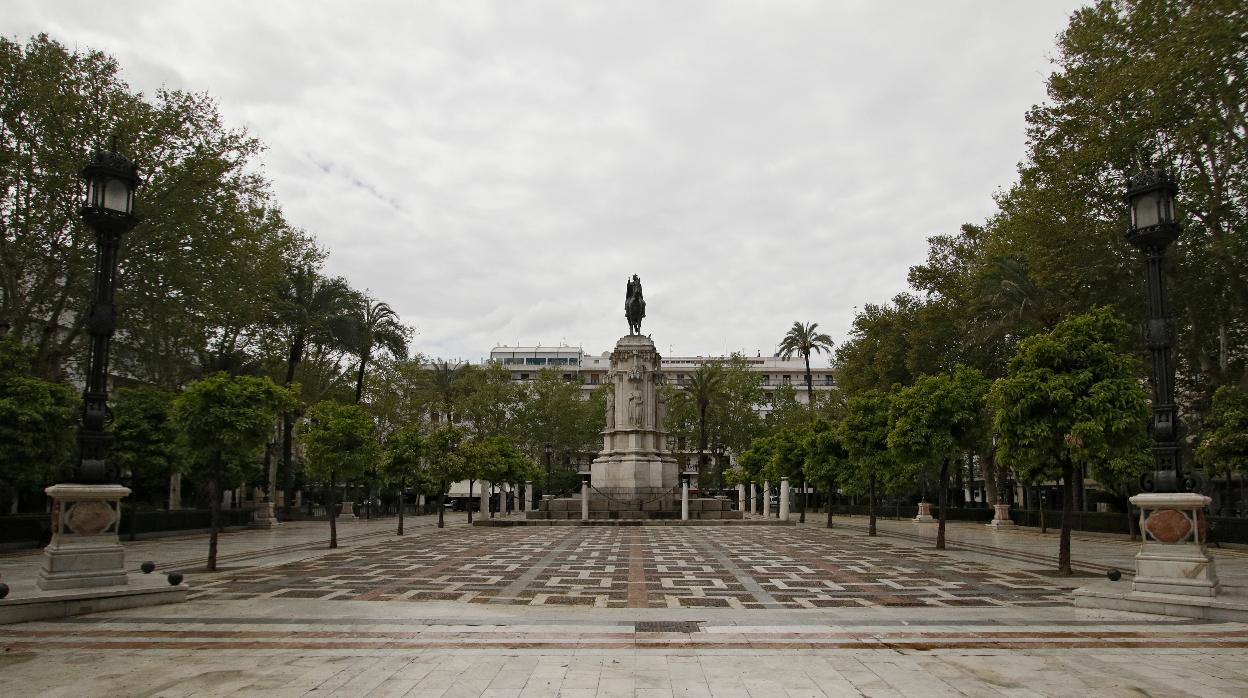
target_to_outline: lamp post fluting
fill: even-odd
[[[1178,411],[1175,396],[1175,367],[1172,348],[1175,342],[1174,322],[1169,310],[1164,270],[1167,247],[1178,238],[1181,229],[1175,218],[1174,202],[1178,185],[1164,169],[1147,167],[1128,180],[1126,198],[1130,215],[1130,226],[1126,234],[1127,240],[1145,255],[1149,317],[1144,330],[1144,338],[1149,350],[1152,367],[1153,418],[1150,425],[1155,471],[1141,476],[1140,485],[1144,492],[1171,492],[1192,491],[1200,487],[1200,479],[1196,473],[1183,474],[1179,441]]]
[[[78,437],[80,453],[77,481],[84,484],[102,484],[116,479],[117,473],[109,471],[107,459],[111,437],[106,431],[108,408],[107,376],[111,341],[116,325],[116,311],[114,301],[118,253],[122,236],[138,223],[133,211],[133,192],[138,183],[137,169],[127,158],[115,153],[98,150],[80,174],[87,184],[87,194],[80,216],[94,230],[97,246],[92,297],[87,323],[91,346],[87,368],[81,429]]]

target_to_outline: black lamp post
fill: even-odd
[[[1173,320],[1169,312],[1164,270],[1166,248],[1179,236],[1181,229],[1175,219],[1174,200],[1177,193],[1177,183],[1164,170],[1147,167],[1128,181],[1126,199],[1130,214],[1130,226],[1126,234],[1127,240],[1145,253],[1149,315],[1144,334],[1151,357],[1152,367],[1153,417],[1150,427],[1156,471],[1140,476],[1140,486],[1144,492],[1178,492],[1200,489],[1200,479],[1196,473],[1183,474],[1179,442],[1178,413],[1175,398],[1175,368],[1172,351],[1175,333]]]
[[[111,341],[116,322],[114,299],[117,258],[121,237],[138,223],[133,213],[133,194],[138,182],[137,168],[127,158],[115,153],[98,150],[80,174],[87,184],[87,195],[79,215],[95,231],[97,247],[92,303],[87,321],[91,347],[86,377],[82,424],[79,434],[80,460],[76,481],[83,484],[105,484],[118,476],[108,468],[107,458],[111,437],[105,430],[108,413],[107,374]]]

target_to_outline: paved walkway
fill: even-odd
[[[881,520],[881,537],[867,538],[864,519],[840,518],[829,532],[818,515],[803,527],[467,528],[459,512],[439,531],[430,516],[411,520],[409,536],[393,537],[394,519],[343,523],[341,550],[324,550],[325,522],[292,523],[274,531],[243,531],[222,536],[222,572],[187,571],[196,598],[183,604],[0,627],[0,675],[13,695],[128,695],[695,696],[1160,695],[1233,696],[1248,694],[1248,624],[1212,623],[1073,608],[1066,591],[1091,579],[1050,576],[1057,538],[1023,530],[995,533],[973,524],[950,524],[950,551],[932,551],[927,525]],[[130,566],[152,558],[164,569],[202,567],[205,536],[128,543]],[[1110,538],[1078,537],[1073,546],[1078,567],[1100,578],[1105,566],[1131,567],[1132,543]],[[37,554],[0,555],[0,572],[6,580],[32,579]],[[1248,554],[1215,550],[1223,577],[1248,577]]]

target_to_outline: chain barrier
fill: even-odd
[[[639,504],[644,505],[661,499],[676,492],[680,486],[675,486],[670,489],[657,495],[650,499],[640,501]],[[621,504],[631,504],[634,500],[619,500],[602,491],[595,486],[590,485],[590,488],[606,499]]]

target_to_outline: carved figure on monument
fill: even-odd
[[[611,395],[607,401],[606,412],[606,426],[607,430],[611,430],[615,428],[615,402],[614,395]]]
[[[642,286],[638,275],[634,274],[627,282],[626,293],[625,313],[629,326],[629,335],[640,335],[641,322],[646,316]]]

